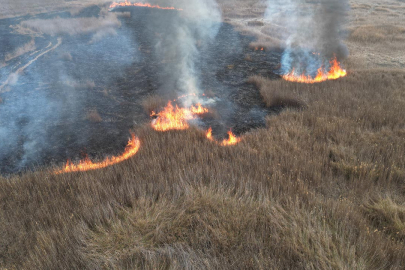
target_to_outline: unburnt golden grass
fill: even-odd
[[[206,139],[204,132],[196,128],[180,131],[158,132],[147,126],[134,130],[143,145],[136,156],[119,164],[101,170],[57,175],[46,169],[0,180],[0,269],[326,269],[405,269],[405,63],[404,30],[405,2],[392,0],[376,1],[353,1],[347,28],[350,57],[344,62],[349,76],[338,80],[309,85],[268,79],[256,76],[248,80],[257,86],[266,104],[285,106],[280,114],[267,117],[267,127],[246,133],[238,145],[226,148]],[[265,5],[259,1],[221,1],[225,20],[238,26],[242,31],[257,34],[259,41],[271,42],[272,25],[248,22],[261,20]],[[163,101],[151,96],[143,104],[146,111],[155,110]]]

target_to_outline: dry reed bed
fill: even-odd
[[[285,106],[281,115],[268,117],[267,128],[253,131],[245,135],[241,144],[231,147],[222,147],[206,140],[203,132],[197,129],[159,133],[146,126],[135,131],[142,141],[142,147],[135,157],[118,165],[97,171],[55,176],[48,169],[0,180],[0,269],[368,269],[405,269],[405,121],[403,115],[405,104],[405,72],[398,70],[380,70],[368,71],[352,69],[347,78],[313,85],[306,85],[255,77],[249,80],[258,86],[267,106]],[[363,59],[362,46],[368,41],[380,48],[387,38],[397,43],[402,41],[404,33],[400,25],[392,28],[379,19],[375,24],[366,24],[377,15],[371,14],[359,19],[349,38],[356,51],[355,62]],[[264,10],[259,1],[223,1],[225,18],[256,20]],[[163,102],[152,97],[142,104],[149,112]],[[354,12],[368,12],[373,6],[355,1]],[[361,63],[351,65],[365,68]],[[387,13],[377,8],[374,12]],[[252,29],[261,27],[258,22]]]
[[[287,108],[281,115],[268,117],[268,128],[253,131],[245,135],[242,143],[232,147],[221,147],[207,140],[203,132],[197,129],[159,133],[146,126],[135,131],[142,139],[142,147],[136,157],[115,166],[97,171],[55,176],[46,170],[0,180],[0,267],[11,269],[249,269],[401,269],[405,260],[405,207],[404,202],[405,158],[405,122],[402,111],[405,101],[405,73],[380,71],[370,72],[358,71],[341,80],[312,85],[308,85],[254,78],[267,102],[271,105],[272,97],[295,97],[307,105],[307,109],[295,110]]]

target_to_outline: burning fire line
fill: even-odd
[[[340,62],[338,62],[336,57],[330,61],[331,67],[328,73],[324,72],[323,68],[322,67],[318,69],[318,72],[315,78],[313,78],[309,75],[305,75],[305,74],[298,75],[296,74],[294,68],[289,74],[283,75],[283,79],[289,81],[294,82],[305,83],[314,84],[312,83],[317,83],[329,80],[335,80],[342,77],[345,77],[347,74],[346,70],[342,69],[340,65]]]
[[[157,114],[153,111],[151,117],[157,117],[152,123],[153,128],[158,131],[179,130],[189,129],[188,121],[195,119],[197,115],[200,115],[208,112],[208,109],[201,106],[201,104],[197,104],[197,106],[193,106],[189,108],[179,108],[178,106],[174,107],[170,101],[163,110]]]
[[[169,101],[166,107],[159,113],[152,112],[151,117],[158,117],[152,121],[152,125],[153,129],[164,132],[170,130],[184,130],[189,128],[188,121],[194,119],[199,115],[210,112],[200,104],[198,104],[189,108],[179,108],[176,104],[175,108],[170,101]],[[126,160],[137,154],[140,148],[140,140],[133,134],[131,134],[132,138],[129,140],[124,153],[119,156],[115,156],[108,158],[101,162],[93,163],[88,157],[76,164],[72,164],[69,160],[66,165],[62,170],[58,170],[53,173],[58,174],[77,172],[81,172],[100,169],[108,167]],[[241,139],[237,137],[230,131],[228,132],[229,138],[222,141],[217,143],[222,146],[235,145],[241,141]],[[212,135],[212,130],[210,127],[205,136],[211,141],[215,141]]]
[[[104,161],[97,163],[93,163],[88,157],[85,159],[79,162],[79,164],[74,164],[68,161],[65,167],[61,170],[54,172],[57,174],[69,173],[74,172],[80,172],[105,168],[119,163],[128,159],[135,155],[138,151],[140,147],[140,141],[133,133],[131,138],[128,143],[123,154],[119,156],[114,156],[110,158],[106,158]]]
[[[194,119],[199,115],[210,112],[207,108],[202,107],[201,104],[197,104],[197,106],[192,106],[189,108],[179,108],[178,106],[174,107],[170,101],[165,108],[159,113],[152,112],[151,117],[157,117],[152,123],[153,129],[164,132],[170,130],[184,130],[189,128],[188,121]],[[240,142],[242,140],[237,137],[230,131],[228,133],[229,138],[222,141],[223,142],[218,143],[223,146],[234,145]],[[206,136],[210,141],[215,141],[212,135],[212,130],[211,128],[206,132]]]
[[[129,2],[131,1],[126,0],[123,2],[114,2],[110,5],[110,9],[113,9],[117,7],[126,7],[130,6],[143,7],[159,9],[168,10],[174,10],[183,11],[183,9],[179,9],[174,7],[162,7],[158,5],[154,5],[147,3],[138,3],[140,2],[134,3]]]
[[[225,146],[234,145],[240,142],[241,140],[242,139],[237,137],[231,132],[233,131],[229,131],[228,134],[229,138],[226,140],[225,138],[222,142],[218,143],[222,146]],[[212,135],[212,128],[209,128],[209,129],[206,134],[206,137],[211,141],[215,141]]]

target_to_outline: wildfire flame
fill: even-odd
[[[210,112],[207,108],[205,108],[200,104],[198,104],[189,108],[179,108],[176,104],[175,108],[170,101],[169,101],[166,107],[158,114],[152,112],[152,117],[158,117],[152,122],[152,126],[155,130],[164,132],[170,130],[184,130],[189,128],[188,121],[194,119],[199,115]],[[238,143],[242,140],[237,137],[230,131],[228,133],[228,139],[225,139],[221,142],[218,143],[223,146],[233,145]],[[206,136],[210,141],[215,141],[212,135],[212,127],[206,132]]]
[[[240,142],[241,140],[242,139],[237,137],[231,132],[233,131],[229,131],[228,134],[228,139],[224,139],[223,141],[219,143],[221,146],[225,146],[234,145]],[[212,128],[209,128],[207,132],[206,131],[206,136],[208,140],[214,141],[214,139],[212,135]]]
[[[198,104],[189,108],[180,108],[176,105],[174,108],[170,100],[166,107],[159,113],[152,112],[151,117],[158,117],[152,122],[152,126],[156,131],[181,130],[189,129],[188,121],[194,119],[199,115],[210,112],[209,110],[200,104]],[[68,160],[65,167],[61,170],[54,171],[55,174],[59,174],[75,172],[81,172],[100,169],[119,163],[132,157],[139,151],[140,145],[140,140],[133,134],[131,134],[131,138],[128,143],[123,154],[119,156],[114,156],[110,158],[106,158],[103,162],[94,163],[87,157],[77,164],[73,164]],[[241,141],[241,139],[237,137],[230,131],[228,133],[229,138],[222,141],[219,144],[223,146],[234,145]],[[206,135],[209,140],[214,141],[212,134],[212,129],[210,128]]]
[[[214,140],[212,136],[212,128],[210,127],[207,132],[206,135],[207,138],[212,141]]]
[[[140,147],[140,140],[132,134],[123,154],[119,156],[114,156],[110,158],[106,158],[104,161],[97,163],[93,163],[88,157],[85,159],[79,162],[79,164],[74,164],[69,161],[67,161],[66,167],[61,170],[54,172],[57,174],[69,173],[74,172],[80,172],[99,169],[105,168],[112,165],[119,163],[130,158],[135,155],[138,151]]]
[[[136,2],[138,3],[131,3],[130,1],[126,0],[123,2],[114,2],[110,5],[110,9],[113,9],[117,7],[126,7],[130,6],[143,7],[153,8],[157,9],[170,10],[176,10],[181,11],[184,9],[180,9],[173,7],[162,7],[158,5],[154,5],[147,3],[142,3]]]
[[[152,127],[157,131],[180,130],[189,129],[188,121],[196,118],[197,115],[203,114],[208,112],[208,109],[201,106],[201,104],[197,104],[197,106],[193,106],[189,108],[179,108],[178,106],[174,107],[170,101],[163,110],[157,114],[153,111],[151,116],[158,116],[152,123]]]
[[[347,74],[346,70],[342,69],[340,63],[341,62],[338,62],[336,57],[335,57],[330,61],[331,67],[329,71],[330,72],[325,72],[322,67],[318,69],[318,72],[314,79],[309,75],[302,74],[300,75],[295,74],[295,70],[293,69],[290,73],[283,76],[283,79],[287,80],[287,81],[303,83],[309,83],[309,84],[322,82],[328,80],[335,80],[342,77],[345,77]]]

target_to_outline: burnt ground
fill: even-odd
[[[155,94],[175,99],[177,75],[169,72],[172,59],[162,59],[155,49],[157,40],[169,40],[175,30],[170,24],[177,16],[177,11],[131,7],[117,10],[131,12],[131,17],[121,17],[122,26],[118,31],[118,36],[108,37],[97,43],[90,45],[91,35],[63,36],[62,46],[41,58],[24,72],[24,76],[6,93],[0,94],[0,123],[9,128],[9,134],[13,134],[13,143],[6,141],[7,151],[0,154],[0,173],[5,174],[21,172],[39,166],[64,163],[67,159],[78,160],[86,153],[93,159],[121,153],[127,143],[130,129],[150,121],[149,115],[143,110],[141,103],[148,95]],[[260,75],[275,79],[280,78],[274,72],[279,67],[281,51],[255,51],[248,46],[255,38],[237,33],[231,25],[222,23],[215,39],[200,46],[195,73],[199,75],[201,89],[210,94],[210,109],[216,112],[216,117],[206,117],[198,123],[204,130],[212,125],[216,138],[223,139],[230,128],[235,134],[240,135],[252,129],[265,126],[265,115],[278,112],[281,108],[266,108],[256,87],[246,82],[251,75]],[[36,44],[45,44],[57,38],[44,36],[36,38]],[[93,121],[86,116],[89,111],[96,111],[102,121]],[[84,11],[86,16],[95,16],[99,10],[94,7]],[[69,52],[72,62],[60,57]],[[5,79],[5,67],[0,74],[0,83]],[[9,20],[0,22],[0,26],[14,23]],[[22,62],[30,56],[22,56],[18,61]],[[70,14],[62,13],[56,15],[70,17]]]

